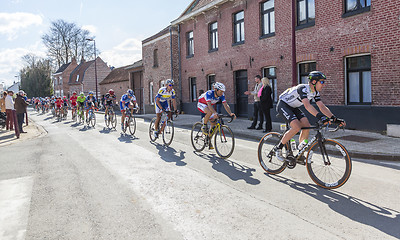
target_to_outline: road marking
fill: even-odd
[[[0,181],[0,239],[25,239],[27,225],[29,213],[31,197],[33,182],[33,177],[24,177],[20,178],[12,179]]]
[[[400,162],[379,162],[384,165],[388,165],[399,166],[400,168]]]

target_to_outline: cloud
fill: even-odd
[[[27,54],[33,54],[39,57],[46,57],[45,49],[40,41],[26,48],[21,48],[7,49],[0,51],[0,82],[5,82],[9,86],[17,79],[13,76],[18,75],[18,73],[23,67],[25,63],[23,62],[22,57]]]
[[[127,65],[132,64],[136,61],[140,60],[142,57],[142,44],[141,40],[130,38],[132,39],[127,39],[118,45],[109,50],[107,50],[103,51],[100,55],[101,58],[110,65],[117,67],[119,67]]]
[[[43,21],[42,16],[29,13],[16,12],[18,13],[0,13],[0,34],[3,34],[8,36],[8,40],[10,41],[16,38],[20,30],[25,29],[32,25],[41,25]]]
[[[91,25],[85,25],[81,27],[83,28],[81,29],[87,30],[91,33],[89,34],[95,35],[97,31],[97,28],[95,26]]]

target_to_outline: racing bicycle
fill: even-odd
[[[93,126],[91,127],[95,127],[96,121],[96,116],[94,112],[95,108],[96,107],[92,106],[89,108],[88,115],[88,116],[86,120],[87,125],[89,126],[89,124]]]
[[[107,114],[105,116],[105,123],[108,129],[114,128],[115,130],[117,123],[117,118],[114,111],[113,106],[109,106],[108,109]]]
[[[232,122],[234,117],[227,115],[222,115],[218,114],[219,118],[217,119],[217,123],[208,133],[203,131],[202,128],[203,122],[197,122],[193,125],[191,133],[191,141],[193,148],[194,146],[195,151],[199,152],[203,150],[207,146],[211,145],[212,138],[214,135],[214,144],[216,152],[221,158],[229,158],[232,154],[234,150],[235,145],[235,141],[233,132],[228,126],[223,123],[223,118],[229,118],[228,123]]]
[[[135,134],[136,128],[136,122],[133,112],[137,113],[138,109],[139,108],[132,108],[134,109],[128,108],[127,107],[125,114],[124,125],[123,123],[122,129],[123,133],[127,133],[126,132],[129,128],[129,131],[132,136]],[[115,120],[115,124],[116,123],[116,119],[114,116]]]
[[[169,117],[170,113],[170,111],[163,111],[162,114],[159,127],[159,134],[162,134],[164,145],[169,146],[172,142],[174,135],[174,126],[172,121]],[[155,117],[151,120],[149,128],[149,135],[150,139],[153,143],[159,137],[154,136],[155,129],[155,125],[156,117]],[[175,112],[175,116],[177,117],[179,112]]]
[[[316,126],[301,128],[304,129],[315,129],[316,134],[302,149],[296,150],[294,138],[286,144],[282,150],[283,155],[286,160],[282,162],[276,158],[276,148],[285,132],[289,130],[289,124],[284,124],[280,126],[284,131],[283,133],[271,132],[264,135],[261,139],[258,146],[258,159],[261,166],[268,174],[279,174],[286,168],[293,169],[298,164],[305,165],[311,179],[320,187],[328,189],[334,189],[340,187],[349,179],[352,168],[352,163],[349,153],[343,145],[334,140],[325,138],[322,131],[325,126],[319,121]],[[338,126],[335,130],[329,130],[330,133],[338,130],[343,127]],[[294,142],[294,147],[289,143]],[[329,123],[326,127],[328,130]]]

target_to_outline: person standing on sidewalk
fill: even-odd
[[[13,91],[10,90],[5,100],[6,110],[7,117],[6,122],[6,129],[12,130],[15,129],[15,133],[17,138],[19,138],[19,130],[17,126],[16,120],[16,112],[14,108]]]
[[[270,112],[270,109],[273,108],[273,104],[271,94],[272,94],[272,90],[269,84],[269,79],[265,77],[263,79],[262,77],[262,82],[263,86],[259,93],[261,109],[264,115],[264,117],[266,125],[264,132],[263,130],[264,133],[269,132],[272,130],[272,124]]]
[[[17,116],[18,128],[19,132],[21,133],[25,133],[27,132],[23,131],[22,127],[24,120],[24,118],[28,104],[23,97],[24,96],[24,92],[22,90],[17,94],[17,98],[15,100],[15,104],[14,104]]]
[[[1,112],[5,114],[6,110],[5,103],[5,98],[7,97],[7,93],[5,90],[2,94],[1,98],[0,99],[0,106]]]
[[[261,80],[261,76],[260,75],[256,75],[255,77],[255,81],[256,83],[253,91],[252,92],[248,91],[244,92],[244,94],[249,95],[253,95],[254,97],[254,105],[253,120],[252,125],[247,129],[254,129],[261,130],[264,120],[263,113],[260,106],[260,98],[258,97],[258,93],[262,86]],[[260,117],[260,121],[258,127],[256,128],[258,117]]]

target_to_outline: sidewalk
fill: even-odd
[[[350,153],[352,158],[357,158],[379,160],[400,161],[400,138],[389,137],[380,133],[368,132],[353,130],[349,130],[340,130],[336,132],[326,132],[324,136],[335,140],[343,144]],[[264,134],[262,130],[250,130],[246,128],[251,125],[251,121],[244,118],[239,118],[226,125],[229,125],[236,137],[252,140],[259,141]],[[174,121],[175,126],[184,128],[191,129],[194,123],[200,121],[200,115],[181,114]],[[142,118],[146,121],[150,121],[156,114],[145,114],[143,115],[134,115],[138,118]],[[280,123],[276,122],[273,122],[273,131],[280,132]],[[313,136],[313,131],[311,131],[309,136]]]
[[[30,119],[27,120],[29,120],[28,124],[30,124],[27,126],[23,125],[23,130],[28,133],[21,133],[19,139],[16,138],[15,133],[14,131],[8,131],[5,129],[0,130],[0,147],[6,146],[12,144],[36,138],[46,134],[46,130],[44,130],[41,126],[36,124],[35,122]]]

